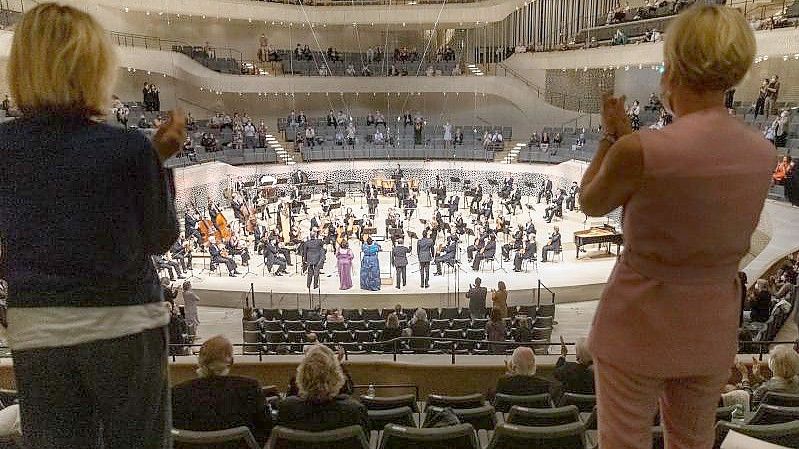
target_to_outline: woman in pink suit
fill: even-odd
[[[349,290],[352,286],[352,279],[351,275],[352,271],[352,261],[354,256],[351,250],[350,250],[346,241],[342,241],[336,254],[338,271],[340,282],[340,290]]]
[[[624,109],[624,98],[604,98],[603,113],[604,134],[597,153],[582,179],[581,209],[590,216],[602,216],[623,205],[625,246],[601,297],[588,340],[595,363],[599,427],[599,447],[617,449],[652,448],[651,425],[659,406],[667,449],[711,449],[714,439],[715,407],[736,355],[740,299],[736,275],[739,263],[748,250],[770,185],[775,150],[756,130],[729,115],[724,106],[724,91],[738,84],[750,68],[755,54],[755,38],[743,15],[729,7],[699,5],[686,10],[671,23],[664,44],[664,71],[661,82],[663,106],[676,117],[672,124],[661,129],[633,132]]]

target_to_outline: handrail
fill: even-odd
[[[542,288],[547,291],[550,295],[551,299],[551,304],[555,304],[555,293],[550,289],[543,284],[539,278],[538,283],[538,285],[536,293],[537,308],[540,307],[541,299],[541,294]]]
[[[178,101],[182,101],[195,107],[203,110],[212,114],[216,114],[218,112],[203,106],[195,102],[182,97],[177,98]]]
[[[509,67],[504,62],[500,62],[496,64],[503,69],[505,77],[509,75],[521,81],[526,85],[535,91],[538,98],[544,98],[545,101],[557,107],[567,109],[567,100],[573,100],[576,104],[576,112],[585,112],[583,109],[583,103],[587,100],[582,96],[573,95],[561,92],[557,92],[541,87],[527,79],[526,77],[517,71]],[[555,99],[561,99],[560,105]]]
[[[162,38],[157,36],[151,36],[132,33],[126,33],[114,31],[108,31],[111,38],[116,40],[117,44],[121,46],[143,46],[135,44],[138,42],[143,43],[144,48],[156,48],[160,50],[172,51],[174,45],[197,47],[204,47],[196,44],[178,40]],[[244,62],[243,58],[243,54],[240,50],[228,47],[218,47],[208,45],[208,50],[213,53],[215,57],[219,57],[218,51],[227,52],[231,58],[237,60],[239,63]]]

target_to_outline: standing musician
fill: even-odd
[[[433,276],[442,276],[442,263],[446,263],[452,266],[456,263],[457,241],[453,236],[448,236],[446,245],[441,247],[437,255],[434,260],[435,261],[437,269]]]
[[[478,271],[480,266],[480,261],[487,259],[493,259],[495,255],[496,249],[496,233],[491,233],[484,247],[480,251],[479,253],[475,254],[473,262],[472,267],[474,271]]]
[[[429,236],[429,231],[425,229],[422,233],[422,237],[417,242],[417,256],[419,261],[420,267],[421,288],[429,288],[430,264],[434,256],[434,241]]]
[[[403,205],[404,211],[404,215],[406,220],[410,220],[414,212],[418,206],[418,201],[416,195],[411,195],[406,198]]]
[[[401,286],[406,286],[406,269],[408,264],[407,255],[411,253],[411,248],[404,245],[404,241],[402,237],[397,239],[397,243],[393,248],[391,253],[392,261],[395,267],[396,275],[396,288],[400,290]]]
[[[449,214],[448,217],[448,221],[451,222],[453,218],[458,211],[460,198],[455,194],[449,198],[447,206]]]
[[[307,271],[306,285],[308,289],[319,289],[319,277],[324,261],[325,255],[325,251],[322,240],[319,239],[316,232],[311,232],[308,239],[302,244],[302,254],[304,271]]]
[[[480,203],[483,197],[483,192],[482,185],[478,184],[476,188],[473,192],[472,198],[470,204],[470,213],[474,213],[477,214]]]
[[[538,191],[537,196],[537,203],[540,204],[542,197],[545,196],[548,198],[552,198],[552,193],[553,185],[551,179],[547,178],[548,179],[543,180],[541,186]],[[549,203],[549,199],[547,199],[547,203]]]
[[[523,249],[518,251],[517,252],[514,258],[514,272],[521,272],[522,264],[524,260],[536,260],[537,247],[535,239],[527,238],[524,243]]]
[[[216,238],[212,236],[209,239],[209,253],[211,257],[211,270],[213,271],[219,263],[224,263],[227,267],[230,277],[235,277],[235,275],[240,274],[237,270],[237,265],[234,259],[230,257],[220,248],[216,242]]]

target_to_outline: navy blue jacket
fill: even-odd
[[[0,125],[0,235],[3,245],[0,273],[9,283],[8,307],[85,306],[132,305],[160,301],[164,298],[150,256],[166,252],[178,237],[178,231],[171,174],[164,169],[150,141],[141,132],[113,127],[75,116],[44,115],[25,117]]]

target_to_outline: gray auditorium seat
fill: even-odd
[[[480,445],[473,427],[469,424],[461,424],[439,428],[420,429],[405,427],[390,424],[385,427],[379,448],[384,449],[480,449]]]
[[[274,428],[265,449],[370,449],[369,443],[364,433],[364,430],[359,426],[356,425],[328,431],[318,432],[310,432],[291,429],[280,426]]]
[[[763,425],[755,425],[732,423],[720,421],[716,425],[716,439],[714,448],[719,448],[724,439],[731,430],[763,441],[791,448],[795,448],[799,447],[799,421],[793,421],[779,424]]]
[[[770,391],[765,394],[761,404],[765,404],[777,406],[790,407],[799,407],[799,394],[782,393],[778,392]]]
[[[474,394],[459,396],[436,395],[434,394],[428,395],[425,407],[450,407],[458,409],[463,409],[480,407],[485,404],[485,399],[484,394],[476,393]]]
[[[552,426],[580,422],[579,409],[574,405],[554,408],[531,408],[516,406],[511,407],[506,422],[510,424],[538,427]]]
[[[174,441],[176,449],[194,449],[211,448],[223,443],[228,443],[233,444],[238,443],[240,448],[245,449],[259,449],[257,442],[248,428],[244,426],[216,431],[193,431],[178,429],[172,429],[171,433]]]
[[[369,430],[374,430],[381,431],[387,424],[395,424],[407,427],[416,427],[417,425],[411,408],[406,406],[396,408],[377,410],[368,410]]]
[[[551,397],[549,393],[545,393],[534,395],[509,395],[500,393],[496,393],[494,401],[494,405],[497,410],[503,413],[508,413],[513,405],[530,408],[547,408],[552,407]]]
[[[572,423],[557,426],[545,427],[537,427],[519,426],[511,424],[500,424],[495,431],[487,449],[518,449],[522,448],[533,449],[583,449],[588,448],[583,423]]]

